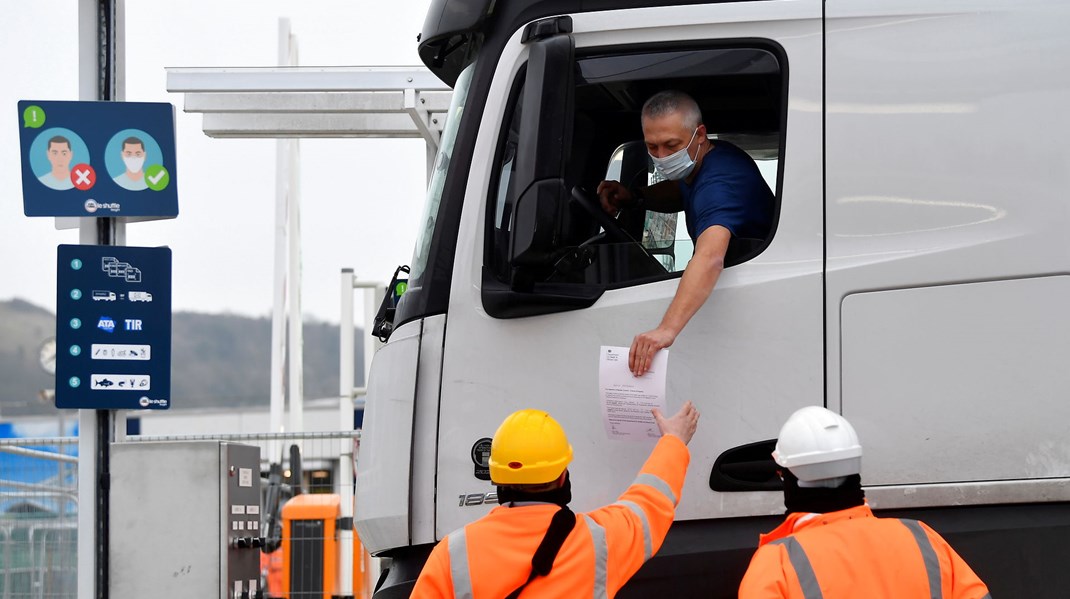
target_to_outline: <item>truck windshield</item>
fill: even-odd
[[[439,207],[454,148],[457,133],[467,98],[475,66],[474,62],[461,72],[456,83],[440,140],[439,147],[428,188],[426,201],[421,221],[422,225],[411,262],[410,281],[417,287],[427,265],[430,247],[439,211]]]

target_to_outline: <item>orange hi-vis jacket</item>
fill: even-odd
[[[863,505],[843,510],[822,514],[791,513],[782,525],[762,537],[739,589],[739,599],[839,599],[863,597],[870,599],[990,599],[987,587],[941,536],[919,521],[875,517],[868,506]]]
[[[594,511],[577,514],[576,524],[565,540],[548,575],[533,579],[520,595],[521,599],[575,597],[612,598],[643,563],[658,551],[670,527],[681,492],[690,455],[686,446],[677,436],[665,435],[658,443],[635,480],[617,502]],[[498,506],[482,518],[447,536],[432,551],[415,585],[411,598],[502,599],[526,581],[531,573],[531,560],[560,506],[540,503],[515,506]]]

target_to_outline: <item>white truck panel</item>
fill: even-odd
[[[434,528],[436,489],[436,459],[438,435],[439,397],[442,368],[442,357],[444,338],[446,331],[446,315],[441,314],[427,317],[423,321],[420,355],[417,369],[416,398],[412,443],[412,487],[411,520],[413,544],[432,543],[437,539]]]
[[[395,329],[387,344],[376,352],[371,369],[357,469],[355,501],[355,523],[361,541],[370,552],[410,545],[410,465],[412,458],[413,411],[416,388],[422,321],[414,321]]]
[[[1070,417],[1070,402],[1066,402],[1070,379],[1065,357],[1070,356],[1070,317],[1067,313],[1070,275],[855,294],[843,302],[843,413],[857,429],[865,447],[864,470],[869,485],[1070,477],[1070,439],[1065,432]]]

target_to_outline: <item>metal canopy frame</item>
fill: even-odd
[[[241,68],[167,68],[167,91],[184,94],[184,112],[203,114],[202,129],[206,135],[216,138],[423,138],[427,144],[429,164],[436,152],[453,91],[424,67],[245,67]]]

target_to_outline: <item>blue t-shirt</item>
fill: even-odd
[[[705,156],[698,172],[690,185],[681,180],[679,184],[682,195],[688,233],[694,242],[709,226],[720,225],[728,229],[734,237],[764,239],[772,226],[774,197],[754,161],[741,148],[722,140],[715,140],[712,148]]]

